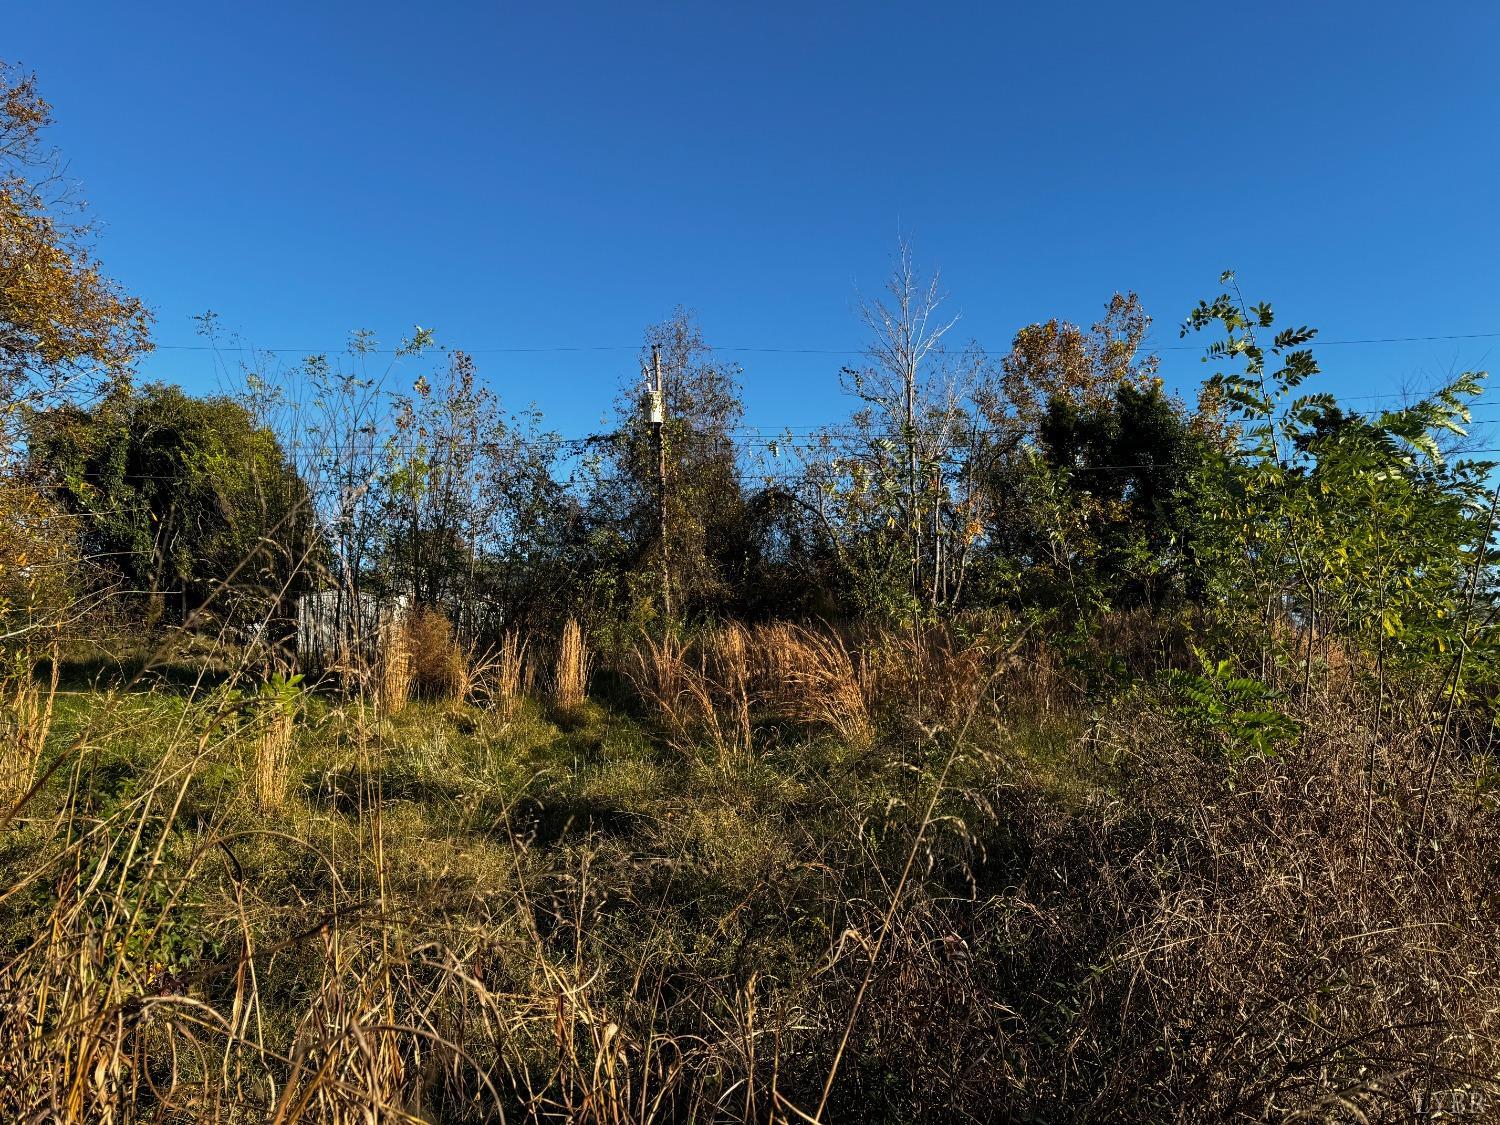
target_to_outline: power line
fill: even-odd
[[[565,439],[522,439],[501,444],[481,441],[433,442],[433,452],[443,454],[498,452],[514,448],[580,452],[586,446],[603,444],[625,437],[625,433],[616,432]],[[795,440],[775,436],[747,435],[725,443],[742,450],[785,451],[791,455],[810,451]],[[286,446],[287,450],[315,457],[346,452],[338,447],[309,445],[293,442]],[[127,473],[122,474],[123,481],[181,481],[182,474]],[[963,429],[962,437],[979,437],[1014,436],[1014,430],[994,428]],[[1453,457],[1467,457],[1475,454],[1500,452],[1500,448],[1483,447],[1453,450]],[[1500,418],[1475,420],[1474,425],[1500,424]],[[849,439],[857,435],[838,433],[830,428],[830,437]],[[1143,465],[1102,465],[1097,468],[1135,468]],[[368,449],[363,452],[366,459],[379,456],[378,450]]]
[[[469,355],[640,352],[640,344],[618,345],[537,345],[454,349]],[[1500,330],[1471,333],[1357,338],[1306,341],[1298,347],[1366,345],[1453,341],[1500,338]],[[346,351],[346,347],[268,347],[250,344],[215,345],[155,344],[156,350],[216,352],[257,352],[277,354],[318,355],[340,354]],[[709,350],[722,353],[857,356],[868,354],[866,348],[839,349],[792,346],[714,346]],[[1206,352],[1206,345],[1181,344],[1156,347],[1148,350],[1159,352]],[[968,354],[993,358],[1010,354],[981,348],[957,349],[956,354]],[[396,355],[401,348],[363,348],[359,354]]]
[[[747,467],[743,470],[744,476],[752,480],[803,481],[808,478],[804,469],[790,468],[773,471]],[[1107,463],[1063,466],[1069,473],[1136,469],[1163,468],[1162,462],[1136,462],[1132,463]],[[151,509],[142,507],[132,507],[118,511],[82,509],[60,513],[58,519],[85,518],[112,518],[124,514],[151,514]],[[132,476],[125,478],[125,483],[143,480],[176,481],[181,477],[152,475],[142,476]],[[1500,454],[1500,447],[1487,447],[1463,451],[1464,458],[1479,454]],[[893,471],[899,471],[900,465],[893,465]]]
[[[437,453],[502,453],[514,449],[577,453],[640,435],[624,429],[573,436],[546,434],[534,437],[508,436],[496,439],[472,438],[457,439],[438,435],[412,444]],[[847,420],[823,424],[790,426],[762,425],[730,427],[720,431],[694,431],[695,436],[712,440],[721,436],[729,444],[745,449],[784,449],[793,454],[805,448],[802,444],[825,436],[838,441],[887,436],[876,427],[860,433]],[[315,457],[332,455],[369,459],[381,457],[389,446],[392,435],[371,433],[356,447],[283,436],[278,439],[286,453]],[[1018,431],[1013,427],[975,426],[954,422],[947,425],[954,439],[1016,436]],[[181,480],[181,474],[123,473],[127,480]],[[1472,427],[1500,425],[1500,416],[1472,418],[1466,424]],[[1350,416],[1369,417],[1384,413],[1378,410],[1344,412]],[[1471,406],[1498,406],[1500,400],[1472,400]],[[1459,455],[1500,450],[1487,449],[1457,450]]]

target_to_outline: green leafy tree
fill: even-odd
[[[1357,415],[1348,412],[1328,393],[1303,389],[1319,372],[1311,327],[1278,328],[1269,304],[1249,305],[1233,285],[1213,300],[1200,303],[1183,326],[1183,335],[1215,327],[1224,335],[1209,346],[1207,359],[1233,366],[1212,376],[1205,389],[1234,427],[1238,442],[1203,462],[1194,484],[1203,501],[1195,541],[1196,566],[1205,591],[1206,622],[1226,642],[1257,654],[1264,677],[1288,666],[1298,666],[1305,682],[1318,655],[1326,659],[1333,643],[1352,644],[1374,655],[1382,672],[1447,666],[1454,651],[1475,642],[1475,591],[1492,531],[1487,464],[1446,455],[1445,444],[1463,437],[1471,418],[1469,403],[1482,391],[1483,374],[1464,373],[1413,405]]]
[[[1082,637],[1107,610],[1166,606],[1186,593],[1190,492],[1186,487],[1212,425],[1163,392],[1155,358],[1143,346],[1151,322],[1133,293],[1113,295],[1100,320],[1087,329],[1054,319],[1018,331],[997,379],[983,385],[976,397],[986,455],[978,461],[984,519],[974,586],[982,602],[1009,606],[1040,621],[1050,637]]]
[[[138,391],[116,393],[92,409],[67,405],[31,415],[28,445],[33,471],[81,525],[85,557],[118,575],[132,596],[144,598],[148,620],[182,619],[204,607],[233,620],[252,621],[282,614],[304,581],[305,566],[315,546],[311,505],[305,488],[273,434],[258,425],[242,405],[227,397],[195,398],[174,387],[150,384]]]
[[[1191,421],[1183,408],[1165,395],[1158,381],[1142,386],[1129,381],[1118,384],[1112,399],[1081,402],[1055,394],[1038,426],[1039,468],[1067,493],[1070,506],[1080,514],[1079,529],[1091,574],[1073,577],[1097,587],[1103,600],[1114,607],[1159,606],[1184,591],[1185,542],[1191,521],[1192,496],[1186,484],[1199,455]]]

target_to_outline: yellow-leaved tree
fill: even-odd
[[[150,317],[142,304],[103,273],[90,248],[92,231],[75,188],[63,174],[60,158],[44,141],[43,132],[51,120],[50,106],[40,95],[34,75],[0,61],[0,529],[0,652],[11,658],[30,649],[29,642],[71,614],[69,574],[75,558],[71,523],[25,475],[19,436],[27,412],[106,389],[127,379],[135,359],[149,349]]]

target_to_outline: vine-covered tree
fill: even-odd
[[[216,617],[251,622],[282,614],[300,588],[315,546],[312,511],[307,492],[273,433],[259,426],[243,405],[229,398],[193,398],[179,388],[153,384],[136,391],[119,390],[92,408],[69,404],[30,414],[28,440],[31,472],[79,522],[85,559],[118,577],[130,596],[143,601],[147,621],[182,620],[197,610],[211,608]]]
[[[675,616],[719,610],[730,593],[728,577],[743,556],[744,501],[734,431],[743,416],[739,365],[716,358],[691,313],[679,307],[666,322],[648,327],[641,353],[641,372],[653,379],[655,362],[661,365],[665,419],[661,428],[665,469],[664,487],[655,436],[643,406],[643,383],[628,378],[616,402],[617,429],[606,453],[593,467],[588,499],[591,543],[596,561],[595,601],[636,620],[665,615],[667,598]],[[662,547],[660,508],[665,503],[667,573],[664,586],[660,563]]]

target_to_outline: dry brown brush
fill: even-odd
[[[1460,1089],[1500,1099],[1500,792],[1492,759],[1435,731],[1431,715],[1387,700],[1375,727],[1371,688],[1352,674],[1284,707],[1298,732],[1261,754],[1211,736],[1173,681],[1150,681],[1058,740],[985,692],[1006,677],[996,649],[929,641],[922,660],[983,701],[973,724],[884,727],[856,756],[827,750],[836,722],[880,723],[862,650],[826,634],[778,626],[643,647],[637,675],[681,716],[682,743],[716,721],[731,748],[752,711],[816,725],[812,740],[771,740],[708,771],[684,768],[678,746],[663,754],[618,715],[583,731],[529,728],[497,749],[483,728],[468,743],[443,711],[417,707],[372,726],[359,706],[335,708],[290,752],[325,755],[307,791],[285,792],[272,827],[224,783],[247,735],[230,694],[115,696],[48,747],[63,763],[0,848],[0,1120],[292,1122],[806,1120],[827,1097],[821,1120],[1247,1122],[1281,1119],[1409,1121],[1419,1097]],[[928,681],[923,697],[938,715],[945,690]]]
[[[1500,873],[1500,803],[1485,788],[1493,763],[1450,753],[1439,762],[1431,823],[1420,832],[1424,772],[1437,748],[1421,716],[1386,714],[1377,739],[1368,694],[1292,711],[1304,731],[1275,756],[1226,761],[1177,720],[1170,699],[1137,696],[1115,711],[1100,738],[1121,780],[1120,796],[1079,817],[1030,822],[1025,846],[1038,858],[1012,891],[985,904],[1000,969],[1019,986],[1005,1040],[1011,1057],[1030,1060],[1023,1104],[1081,1119],[1243,1121],[1289,1118],[1408,1120],[1418,1099],[1432,1092],[1472,1088],[1500,1098],[1500,899],[1493,891]]]
[[[452,624],[440,610],[422,606],[410,614],[404,624],[405,642],[410,664],[411,688],[419,698],[431,700],[448,700],[461,699],[467,694],[471,675],[467,655],[455,638]]]

